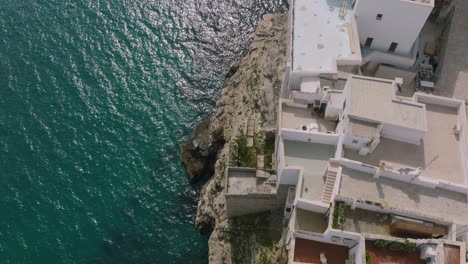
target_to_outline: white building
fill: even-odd
[[[443,253],[445,248],[453,248],[463,264],[468,220],[468,158],[466,109],[464,101],[419,93],[410,98],[396,97],[398,81],[350,75],[345,85],[338,123],[328,120],[307,106],[287,99],[280,99],[277,148],[278,184],[294,186],[289,196],[295,197],[286,204],[286,215],[289,219],[287,243],[290,263],[314,263],[326,259],[332,263],[363,263],[368,243],[380,239],[402,243],[415,243],[422,259],[431,263],[446,263],[447,256]],[[336,227],[338,203],[347,211],[340,228]],[[396,263],[405,263],[415,255],[400,253],[395,258]],[[382,215],[384,219],[375,219],[375,214]],[[409,239],[406,233],[412,233]],[[324,112],[330,104],[326,104]]]
[[[419,145],[427,130],[425,105],[411,100],[410,98],[399,97],[395,96],[397,89],[397,85],[395,81],[389,80],[356,76],[350,76],[345,89],[346,93],[346,98],[344,102],[343,120],[345,137],[343,142],[346,147],[367,153],[377,146],[381,137],[392,139],[413,144]]]
[[[356,0],[354,10],[358,28],[360,41],[363,46],[373,49],[405,56],[410,54],[417,39],[434,6],[434,0]]]
[[[291,0],[289,22],[290,40],[289,38],[290,55],[286,75],[287,83],[283,88],[285,93],[292,91],[292,97],[313,103],[322,99],[324,85],[321,77],[337,78],[341,67],[359,66],[362,60],[356,23],[351,5],[348,1],[334,0],[325,1],[297,0]]]
[[[389,64],[409,68],[415,61],[418,36],[434,5],[434,0],[350,0],[291,0],[289,20],[290,38],[290,55],[278,107],[278,123],[275,151],[277,180],[275,190],[260,188],[255,177],[241,190],[231,188],[231,196],[242,194],[262,195],[262,200],[245,207],[255,211],[276,205],[269,198],[278,190],[288,190],[284,214],[287,225],[286,248],[288,252],[288,263],[366,263],[366,252],[370,252],[373,258],[383,258],[372,263],[402,263],[465,264],[465,244],[468,240],[468,131],[465,101],[418,93],[410,97],[396,96],[402,84],[402,77],[391,80],[361,76],[360,67],[363,63]],[[375,240],[414,246],[413,252],[383,253],[375,248]],[[364,46],[362,56],[359,43]],[[231,176],[232,182],[239,179]]]

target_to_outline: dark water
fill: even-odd
[[[229,64],[245,50],[256,23],[264,13],[285,11],[286,5],[283,0],[241,1],[170,1],[86,0],[82,1],[56,0],[0,0],[0,263],[207,263],[207,237],[200,236],[192,223],[196,212],[197,188],[188,185],[179,159],[179,147],[190,136],[192,129],[199,120],[209,114],[216,99]]]

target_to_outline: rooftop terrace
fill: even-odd
[[[324,232],[327,228],[328,224],[327,217],[323,214],[318,213],[297,208],[296,209],[296,218],[295,229],[309,232],[320,233],[320,234]]]
[[[426,104],[427,130],[422,142],[419,146],[389,139],[382,138],[374,152],[366,156],[359,155],[356,151],[345,149],[344,153],[345,158],[359,161],[370,165],[379,166],[380,162],[384,162],[395,170],[403,170],[409,167],[415,168],[419,167],[423,169],[422,176],[429,178],[449,181],[455,183],[464,184],[465,180],[459,139],[453,132],[453,128],[457,121],[458,116],[456,108],[430,104]]]
[[[404,100],[399,100],[395,95],[395,87],[391,80],[368,79],[356,76],[353,76],[350,83],[351,87],[351,101],[350,114],[371,120],[395,125],[403,127],[418,129],[423,131],[426,130],[424,105]]]
[[[281,116],[282,114],[281,122],[282,120],[281,128],[294,129],[302,129],[302,126],[310,126],[310,124],[317,124],[318,128],[318,132],[322,132],[324,133],[328,131],[335,131],[337,125],[336,122],[328,121],[316,115],[311,109],[307,108],[294,107],[283,104],[282,107],[282,111]]]
[[[330,158],[334,156],[335,150],[335,146],[330,145],[284,140],[285,166],[292,166],[303,167],[303,183],[301,193],[301,197],[310,200],[320,200],[324,184],[324,173]]]
[[[444,244],[444,263],[460,263],[460,247],[451,245]]]
[[[343,58],[360,58],[359,43],[356,36],[351,27],[346,24],[352,20],[352,6],[351,1],[347,0],[347,3],[343,18],[340,18],[340,9],[344,0],[321,0],[317,1],[307,0],[293,0],[293,44],[292,51],[293,63],[292,67],[294,71],[325,72],[336,72],[337,68],[336,59]],[[355,44],[357,48],[353,48]]]
[[[227,187],[226,192],[230,194],[237,194],[260,193],[276,193],[276,186],[268,183],[266,178],[256,177],[256,169],[234,168],[228,168],[228,174]]]
[[[407,229],[402,229],[402,227],[408,227],[403,223],[396,223],[392,225],[392,215],[357,208],[352,210],[348,205],[345,209],[345,220],[343,224],[343,230],[359,233],[378,234],[379,235],[418,239],[423,238],[429,238],[433,235],[443,235],[447,234],[447,229],[444,225],[433,224],[433,226],[427,226],[421,225],[416,227],[414,226],[410,226],[411,232],[407,232]]]
[[[425,264],[427,261],[420,259],[420,250],[418,249],[414,252],[391,251],[390,249],[378,248],[374,246],[372,241],[366,241],[366,249],[369,254],[370,258],[370,264],[394,263],[405,264]]]
[[[425,215],[434,218],[440,218],[457,223],[468,223],[466,216],[468,213],[468,203],[466,195],[438,188],[432,189],[387,178],[381,177],[375,180],[372,175],[346,168],[343,168],[341,182],[339,192],[340,196],[357,199],[379,202],[386,202],[390,207]]]
[[[349,249],[345,246],[341,246],[333,244],[325,243],[309,240],[298,238],[295,239],[294,258],[294,262],[307,263],[322,263],[320,260],[320,253],[324,253],[328,263],[345,263],[348,259],[348,255]]]
[[[373,212],[356,208],[357,209],[351,209],[348,205],[345,209],[345,219],[343,225],[343,230],[359,233],[366,233],[383,235],[390,236],[390,229],[389,225],[391,220],[389,215],[384,214],[380,214]]]

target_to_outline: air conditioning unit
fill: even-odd
[[[360,147],[359,154],[359,155],[364,156],[368,155],[370,152],[370,148],[366,147],[362,147],[361,149]]]

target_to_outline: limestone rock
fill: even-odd
[[[191,140],[182,146],[181,157],[182,162],[186,169],[189,182],[193,183],[205,175],[209,174],[209,175],[213,174],[217,154],[224,144],[224,139],[219,131],[215,131],[213,132],[209,131],[210,123],[210,119],[206,119],[200,122],[195,130]]]
[[[225,204],[224,192],[225,184],[224,174],[229,150],[229,142],[231,138],[236,136],[239,130],[244,128],[248,119],[254,117],[262,130],[275,132],[276,125],[278,97],[283,81],[287,58],[287,33],[288,23],[287,14],[270,14],[264,16],[258,25],[247,54],[236,63],[232,65],[230,70],[226,75],[224,86],[211,118],[200,123],[196,129],[192,138],[182,149],[182,160],[187,169],[189,181],[194,182],[205,174],[213,174],[212,178],[207,182],[201,191],[196,220],[196,226],[204,233],[212,231],[209,241],[209,263],[231,263],[231,246],[229,242],[229,236],[223,232],[223,228],[228,225],[228,219]],[[246,259],[244,263],[253,263],[255,259]]]

